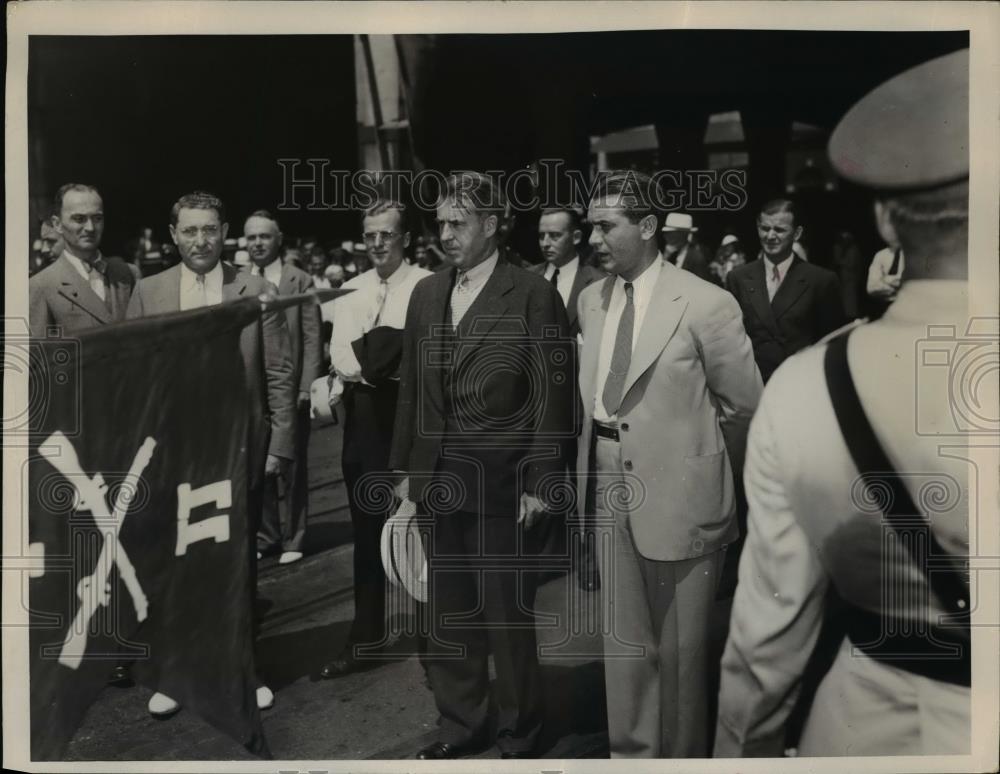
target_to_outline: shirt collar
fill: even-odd
[[[403,281],[409,273],[411,267],[404,259],[395,271],[387,278],[386,282],[389,287],[392,287],[397,285]],[[374,277],[377,285],[382,280],[373,268]]]
[[[796,255],[793,251],[788,257],[777,264],[773,264],[767,256],[764,257],[769,276],[775,265],[779,270],[781,277],[784,277],[791,262],[795,259]]]
[[[655,260],[637,277],[631,281],[634,292],[637,293],[649,284],[654,284],[658,279],[664,259],[661,251]],[[616,279],[616,283],[624,290],[624,285],[626,281],[620,274]]]
[[[495,249],[488,259],[463,273],[467,278],[467,283],[474,285],[484,280],[490,276],[494,270],[498,262],[499,256],[499,251]]]
[[[99,250],[91,263],[85,261],[73,253],[68,246],[63,248],[62,253],[76,269],[86,275],[90,273],[92,266],[104,261],[102,253]]]
[[[223,270],[221,260],[216,263],[215,267],[204,275],[206,287],[215,286],[217,282],[221,288]],[[179,265],[181,269],[181,283],[182,287],[190,287],[196,284],[198,275],[194,272],[182,262]]]
[[[574,272],[578,268],[579,262],[579,257],[577,253],[572,259],[560,267],[552,267],[564,274]]]

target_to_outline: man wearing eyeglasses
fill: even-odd
[[[211,193],[196,192],[180,197],[171,210],[170,234],[181,256],[180,264],[158,274],[141,280],[132,295],[127,314],[131,318],[188,310],[268,293],[275,294],[275,288],[264,279],[224,264],[220,261],[228,228],[223,203]],[[248,398],[248,518],[251,535],[260,527],[263,479],[281,474],[294,455],[295,384],[285,315],[279,309],[263,312],[257,322],[249,325],[241,332],[240,345],[245,364]],[[158,716],[170,715],[179,709],[179,703],[162,693],[155,693],[147,706],[151,714]],[[262,684],[257,691],[258,706],[264,710],[273,704],[273,693]]]
[[[288,327],[294,383],[297,389],[295,428],[295,453],[287,472],[287,478],[279,475],[268,478],[265,483],[262,521],[257,537],[258,555],[280,550],[279,564],[287,564],[299,561],[303,555],[308,505],[307,457],[310,428],[310,386],[321,374],[320,316],[317,303],[289,306],[285,311]],[[312,277],[292,263],[280,261],[282,233],[274,215],[266,210],[257,210],[248,217],[244,226],[244,236],[251,263],[250,273],[265,280],[276,288],[279,296],[300,294],[314,288]]]
[[[387,472],[399,387],[399,369],[407,307],[415,284],[432,272],[404,262],[404,252],[411,238],[405,226],[405,206],[398,201],[382,199],[366,210],[363,220],[364,244],[373,268],[346,282],[342,287],[356,291],[335,301],[331,345],[332,377],[343,382],[344,419],[342,465],[354,532],[354,589],[355,617],[344,649],[320,671],[327,680],[355,671],[364,663],[360,646],[378,646],[385,638],[385,574],[381,563],[380,538],[386,514],[373,505],[378,498],[366,493],[366,474]]]

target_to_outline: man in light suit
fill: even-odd
[[[204,191],[181,196],[171,210],[170,234],[181,255],[182,263],[139,282],[128,307],[128,318],[135,318],[187,310],[268,293],[274,294],[276,289],[263,279],[221,263],[222,250],[228,227],[222,201]],[[249,325],[241,332],[240,345],[246,370],[249,416],[247,434],[248,523],[251,537],[260,525],[262,489],[265,477],[281,475],[294,455],[294,417],[295,387],[285,316],[280,310],[263,312],[258,322]],[[150,699],[149,708],[153,715],[168,715],[179,710],[178,703],[158,692]],[[258,690],[258,704],[264,709],[274,703],[271,691],[262,685]]]
[[[593,229],[590,241],[603,268],[614,276],[585,288],[579,299],[579,317],[583,333],[580,384],[584,413],[578,448],[578,502],[588,506],[610,548],[598,550],[605,635],[605,668],[611,757],[705,757],[708,752],[710,665],[708,661],[709,621],[726,546],[738,537],[733,477],[741,465],[746,429],[763,388],[738,306],[730,294],[665,261],[656,248],[662,217],[654,182],[642,172],[612,172],[600,182],[587,214]]]
[[[60,326],[64,334],[124,319],[136,278],[120,258],[104,258],[99,250],[104,228],[103,202],[97,189],[88,185],[70,183],[61,187],[55,197],[52,224],[65,244],[57,260],[29,279],[29,328],[33,338],[44,338],[49,327]]]
[[[490,705],[489,655],[494,657],[496,680],[493,691],[498,711],[496,743],[503,758],[534,758],[542,719],[540,679],[533,615],[533,569],[523,565],[523,546],[536,522],[546,514],[545,487],[558,488],[564,479],[567,443],[576,435],[575,348],[558,290],[539,276],[506,263],[499,253],[498,230],[505,206],[488,177],[472,172],[453,175],[436,210],[442,244],[453,268],[422,279],[413,290],[407,310],[396,417],[389,465],[406,474],[408,497],[429,513],[432,537],[428,558],[431,629],[426,654],[430,681],[441,718],[439,740],[420,751],[416,757],[427,760],[455,758],[490,746],[488,709]]]
[[[265,482],[262,521],[257,537],[257,551],[261,554],[276,550],[281,550],[279,564],[288,564],[302,559],[308,509],[308,444],[311,426],[310,407],[310,389],[312,382],[322,374],[319,306],[315,303],[289,306],[285,311],[289,336],[294,385],[298,391],[294,430],[295,450],[286,478],[279,476],[269,477]],[[282,235],[276,218],[266,210],[259,210],[248,216],[244,226],[244,236],[252,267],[250,273],[262,278],[276,288],[279,296],[302,294],[314,287],[310,275],[290,263],[282,264],[280,258]]]
[[[756,360],[765,384],[781,363],[792,354],[811,345],[846,323],[839,280],[833,272],[805,261],[793,253],[802,233],[793,201],[778,198],[764,205],[756,222],[762,250],[758,260],[733,269],[726,277],[726,287],[736,298],[743,312],[745,327],[753,343]]]

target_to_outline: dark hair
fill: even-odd
[[[96,187],[87,184],[73,183],[68,183],[61,186],[57,191],[53,199],[51,215],[58,217],[61,213],[64,198],[65,194],[71,191],[86,192],[92,192],[100,197],[100,194]]]
[[[799,225],[795,203],[791,200],[786,198],[778,198],[767,201],[761,208],[758,216],[769,215],[775,215],[786,212],[792,215],[794,225]]]
[[[927,252],[934,253],[937,246],[958,236],[968,228],[968,180],[933,190],[907,194],[887,195],[883,200],[904,252],[909,257]]]
[[[618,207],[622,209],[631,223],[636,224],[645,217],[652,215],[656,218],[656,231],[660,232],[666,215],[658,184],[648,174],[634,170],[614,170],[604,173],[596,182],[596,189],[592,199],[615,199]]]
[[[279,232],[281,231],[280,223],[276,217],[267,209],[257,209],[247,216],[246,220],[256,217],[266,219],[272,221],[276,226]]]
[[[171,208],[170,219],[171,225],[177,226],[180,209],[214,209],[217,213],[221,223],[227,222],[224,205],[220,199],[211,193],[197,191],[181,196]]]
[[[447,201],[453,201],[459,206],[484,218],[494,214],[498,219],[498,227],[504,220],[506,207],[503,195],[489,176],[474,171],[460,171],[453,174],[447,178],[445,189],[438,201],[438,206]]]
[[[559,214],[565,214],[569,216],[570,224],[570,231],[578,230],[583,231],[583,220],[580,212],[576,208],[564,207],[550,207],[541,209],[540,217],[548,215]]]

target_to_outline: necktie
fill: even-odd
[[[197,307],[202,307],[207,306],[207,294],[205,278],[204,274],[197,274],[195,278],[196,283],[195,288],[195,298]]]
[[[387,280],[381,279],[376,294],[376,301],[372,321],[371,328],[377,327],[382,313],[384,309],[385,302],[387,297]]]
[[[256,276],[261,277],[263,276],[263,271],[261,267],[255,265],[253,268],[252,272],[252,276]]]
[[[615,415],[620,406],[626,378],[630,365],[635,314],[633,295],[633,284],[625,283],[626,302],[620,318],[609,371],[604,387],[602,398],[603,405],[609,417]]]
[[[458,271],[455,286],[451,298],[450,306],[452,327],[456,330],[463,317],[471,305],[471,296],[467,272]]]
[[[558,287],[558,280],[560,269],[556,267],[550,281],[552,285]]]
[[[109,295],[106,288],[106,278],[107,264],[106,260],[99,256],[89,263],[83,262],[88,274],[88,282],[91,288],[98,297],[110,308],[109,299]]]
[[[772,280],[775,284],[779,284],[781,280],[780,272],[777,266],[772,266]]]

